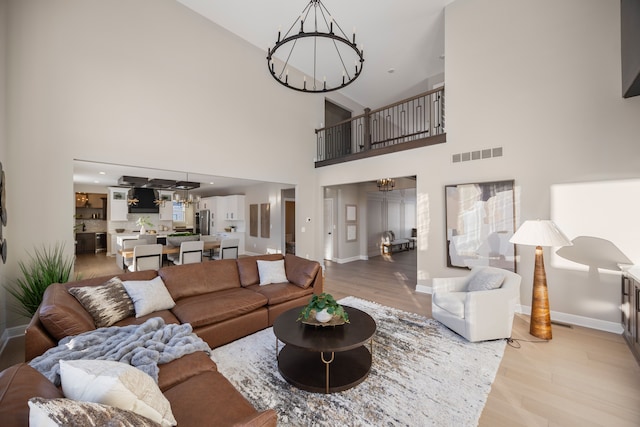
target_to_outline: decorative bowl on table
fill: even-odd
[[[116,233],[121,233],[125,231],[125,229],[123,228],[117,228],[115,229]]]

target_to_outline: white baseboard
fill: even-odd
[[[552,321],[595,329],[617,334],[621,334],[623,332],[623,328],[620,323],[591,318],[583,316],[554,311],[550,312]],[[516,305],[516,312],[521,314],[530,315],[531,311],[531,306]],[[416,292],[432,294],[432,287],[424,285],[416,285]]]
[[[364,255],[358,255],[360,256],[356,256],[347,258],[338,258],[331,260],[339,264],[342,264],[360,260],[368,260],[368,257]]]
[[[416,292],[423,293],[432,294],[432,287],[430,286],[417,284],[416,287]]]
[[[550,311],[551,320],[556,322],[569,324],[603,331],[618,334],[622,334],[623,328],[620,323],[591,318],[583,316],[577,315],[554,311]],[[531,311],[531,306],[516,305],[516,312],[521,314],[530,315]]]

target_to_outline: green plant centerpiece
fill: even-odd
[[[154,224],[151,221],[149,216],[142,216],[137,219],[136,224],[141,227],[153,227]]]
[[[338,324],[345,323],[349,323],[348,313],[344,309],[335,299],[331,294],[325,293],[313,295],[308,304],[301,312],[297,320],[306,323],[311,319],[313,320],[317,319],[321,323],[327,323],[333,320],[337,320]],[[317,317],[319,312],[324,312],[328,315],[327,320],[324,321]]]

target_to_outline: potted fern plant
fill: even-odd
[[[23,277],[19,278],[15,280],[14,286],[6,286],[7,292],[14,297],[18,304],[12,307],[17,313],[30,318],[34,315],[39,306],[42,301],[43,294],[48,286],[53,283],[63,283],[68,282],[72,274],[74,263],[74,257],[66,257],[64,254],[64,244],[57,244],[50,248],[44,247],[41,249],[36,249],[33,255],[29,254],[30,262],[26,263],[21,261],[17,262]]]
[[[339,323],[349,323],[348,313],[344,309],[335,299],[331,294],[325,293],[313,295],[308,304],[301,312],[298,320],[308,321],[310,317],[321,323],[327,323],[334,319]]]

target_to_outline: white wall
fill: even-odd
[[[323,110],[323,99],[289,90],[273,82],[266,67],[265,52],[255,48],[172,0],[123,0],[101,1],[71,0],[8,0],[9,39],[7,69],[8,85],[8,161],[2,163],[7,166],[10,252],[6,270],[9,276],[17,276],[17,262],[35,247],[64,241],[69,251],[73,249],[73,159],[79,159],[275,182],[285,182],[297,186],[297,224],[305,217],[315,217],[318,199],[314,176],[315,129]],[[315,233],[298,231],[296,244],[301,253],[314,257]],[[37,194],[38,210],[24,196]],[[10,323],[23,324],[25,319],[13,319]]]
[[[555,184],[574,182],[593,182],[640,177],[640,97],[623,100],[620,95],[620,45],[619,2],[615,0],[533,0],[514,2],[507,0],[457,0],[445,10],[445,37],[446,115],[447,143],[319,169],[318,174],[319,185],[330,185],[376,179],[385,176],[417,175],[418,271],[418,284],[429,287],[431,277],[463,275],[463,270],[446,268],[444,189],[446,184],[514,179],[520,195],[516,205],[520,219],[550,218],[552,210],[550,191]],[[619,277],[605,275],[599,284],[588,283],[583,272],[559,269],[547,263],[551,310],[599,320],[607,324],[619,324]],[[519,247],[518,271],[524,276],[521,291],[522,305],[530,305],[534,255],[533,248]],[[499,146],[504,147],[504,156],[453,164],[451,154]],[[574,304],[577,294],[597,292],[603,299],[596,310],[592,304]]]
[[[271,251],[284,253],[285,249],[283,246],[283,229],[284,225],[283,220],[283,203],[282,190],[290,188],[290,186],[284,184],[266,183],[248,187],[245,191],[245,251],[252,254],[264,254]],[[250,236],[250,204],[256,204],[260,205],[264,203],[270,203],[270,238],[261,238],[260,209],[258,212],[258,236],[254,237]],[[296,240],[299,233],[299,226],[296,235]],[[296,202],[296,212],[298,207]]]

